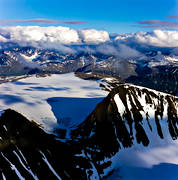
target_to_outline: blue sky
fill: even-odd
[[[171,16],[178,16],[178,0],[87,0],[24,0],[0,0],[0,20],[17,20],[48,19],[64,21],[84,21],[87,23],[64,24],[59,24],[63,26],[67,26],[78,29],[85,28],[93,28],[102,30],[106,30],[110,32],[114,32],[119,33],[127,32],[146,31],[152,30],[152,28],[143,28],[143,25],[150,25],[150,21],[151,20],[177,22],[178,18],[173,19],[166,17]],[[28,23],[21,22],[17,22],[14,24],[27,25],[38,25],[32,22]],[[0,26],[5,26],[6,24],[1,23]],[[145,21],[141,23],[137,23],[137,21]],[[155,26],[155,21],[151,23],[151,24]]]

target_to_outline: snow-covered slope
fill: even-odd
[[[37,52],[36,51],[33,55],[29,56],[23,55],[25,54],[20,54],[22,57],[28,61],[30,61],[30,62],[37,58],[39,56]]]
[[[57,118],[61,118],[72,117],[71,121],[75,121],[80,122],[85,120],[86,116],[90,114],[94,109],[97,104],[107,95],[107,92],[101,90],[98,83],[94,81],[89,81],[83,80],[77,77],[72,73],[67,74],[54,75],[43,77],[39,77],[33,76],[23,79],[17,81],[0,84],[0,110],[11,108],[21,113],[29,119],[33,120],[42,125],[45,130],[50,131],[58,125]],[[83,102],[82,99],[80,104],[76,102],[83,98]],[[83,107],[82,113],[80,113],[81,109],[80,106],[82,105]],[[58,110],[58,114],[56,114],[56,107]],[[63,104],[65,104],[65,108],[64,110]],[[71,109],[72,111],[73,115],[71,115]],[[74,123],[71,122],[71,124],[76,124]],[[90,101],[90,103],[87,102]]]

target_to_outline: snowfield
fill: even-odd
[[[59,119],[72,118],[71,113],[72,112],[74,118],[70,120],[82,122],[95,108],[95,107],[108,93],[101,90],[98,83],[94,81],[88,81],[80,79],[73,74],[75,73],[69,73],[67,74],[53,75],[45,77],[38,77],[34,76],[16,81],[0,84],[0,110],[4,110],[8,108],[13,109],[22,114],[30,120],[33,120],[38,123],[43,127],[46,132],[52,132],[54,127],[57,127]],[[72,103],[72,99],[77,101],[79,103]],[[78,100],[81,98],[82,108]],[[64,115],[60,118],[60,114],[60,113]],[[75,122],[69,124],[75,125]],[[57,114],[59,117],[54,116]],[[65,104],[65,108],[63,107]]]

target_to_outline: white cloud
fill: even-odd
[[[119,40],[117,41],[122,40],[127,40],[128,38],[132,38],[134,35],[134,33],[129,33],[131,34],[125,33],[121,34],[118,34],[115,38],[114,40],[116,41]]]
[[[119,54],[119,53],[118,49],[111,44],[107,44],[103,43],[104,44],[101,44],[96,47],[96,51],[103,54],[108,55],[113,55],[118,56]]]
[[[3,34],[8,33],[10,33],[10,37],[9,41],[18,42],[18,43],[25,42],[47,42],[54,43],[58,42],[58,43],[70,45],[71,44],[78,44],[82,41],[86,43],[91,43],[95,44],[107,41],[109,40],[109,36],[108,32],[104,31],[99,31],[94,29],[80,30],[79,31],[65,27],[57,26],[59,27],[51,26],[47,27],[33,26],[15,26],[13,27],[4,27],[0,28],[0,32],[3,32]]]
[[[52,26],[48,27],[30,26],[14,26],[16,27],[12,27],[0,28],[0,30],[6,31],[10,33],[10,41],[21,42],[33,42],[31,41],[38,42],[40,41],[45,42],[57,42],[63,44],[67,44],[78,43],[80,40],[77,31],[75,30],[70,29],[66,27],[54,27]]]
[[[112,55],[122,58],[126,59],[131,58],[137,58],[142,56],[142,54],[136,50],[124,44],[119,44],[121,43],[115,44],[109,44],[103,43],[105,44],[101,44],[96,47],[96,51],[103,54],[108,55]]]
[[[161,47],[171,47],[173,48],[178,47],[178,31],[171,31],[155,30],[151,32],[142,32],[127,34],[120,34],[112,36],[108,32],[91,29],[79,30],[71,29],[67,27],[57,26],[39,27],[41,26],[15,26],[13,27],[0,27],[0,43],[3,48],[2,44],[8,42],[12,44],[17,44],[21,46],[31,46],[39,48],[57,49],[61,52],[66,53],[87,52],[90,53],[95,53],[99,52],[108,55],[114,55],[123,58],[137,58],[142,56],[142,49],[150,46]],[[177,49],[171,52],[177,52]]]
[[[178,31],[167,31],[159,30],[155,30],[152,32],[148,33],[142,32],[138,32],[140,33],[135,34],[135,40],[139,43],[141,43],[153,46],[160,47],[177,47],[178,45]]]
[[[123,58],[134,58],[142,56],[141,55],[141,53],[140,53],[136,50],[132,48],[130,48],[130,47],[123,44],[119,44],[119,56]]]
[[[133,33],[129,34],[120,34],[117,36],[116,36],[114,40],[120,42],[128,44],[132,43],[133,44],[137,44],[150,46],[161,47],[178,47],[178,31],[173,31],[159,30],[155,30],[151,32],[138,32],[134,34]]]
[[[80,30],[80,34],[82,39],[85,43],[90,43],[92,44],[105,42],[110,40],[109,35],[109,33],[105,31],[100,31],[93,29],[89,29],[85,30]]]

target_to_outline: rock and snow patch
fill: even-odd
[[[30,62],[31,62],[39,56],[37,52],[36,51],[33,55],[29,56],[26,55],[21,53],[20,55],[26,60]]]
[[[163,163],[167,163],[166,167],[172,164],[178,165],[178,156],[177,158],[178,150],[178,140],[173,139],[170,134],[170,130],[168,124],[168,108],[169,104],[167,100],[167,96],[170,96],[170,100],[176,98],[176,97],[160,92],[146,88],[132,85],[123,85],[125,89],[129,89],[125,86],[129,86],[130,88],[134,88],[134,95],[131,93],[126,95],[126,102],[128,109],[132,115],[133,120],[133,114],[132,109],[134,104],[138,109],[137,103],[139,102],[143,109],[139,111],[143,119],[140,123],[146,133],[149,140],[149,145],[145,147],[144,145],[136,141],[136,137],[137,135],[135,129],[133,131],[133,135],[134,139],[133,142],[133,146],[126,148],[121,148],[118,153],[114,155],[111,159],[112,163],[111,167],[108,169],[113,169],[122,167],[123,168],[128,167],[132,169],[137,168],[152,168],[156,165],[159,166]],[[117,106],[118,112],[125,122],[124,114],[126,114],[126,108],[120,97],[119,93],[114,95],[114,100]],[[163,138],[161,139],[158,133],[158,129],[155,118],[155,113],[157,110],[158,105],[159,107],[161,100],[161,96],[163,99],[163,106],[164,110],[162,116],[158,116],[158,118],[163,135]],[[146,102],[146,93],[143,93],[145,88],[147,93],[148,92],[151,98],[151,103]],[[175,100],[173,103],[176,109],[178,109],[178,101]],[[133,96],[137,97],[138,102],[135,101]],[[129,133],[129,127],[130,126],[126,125],[128,131]],[[150,129],[148,122],[149,122],[152,129]],[[141,94],[137,92],[141,90]],[[105,171],[108,172],[107,168]],[[132,103],[129,101],[132,100]]]

